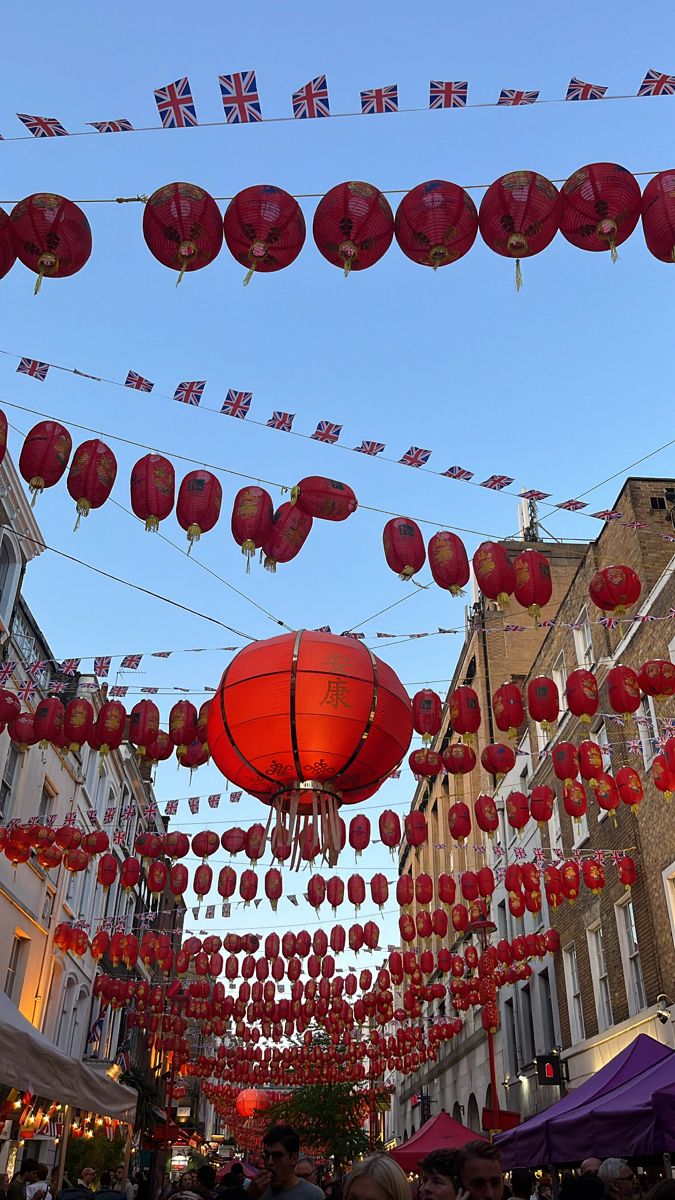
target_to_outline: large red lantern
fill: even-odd
[[[456,888],[454,878],[449,874],[445,872],[439,875],[436,882],[437,894],[437,898],[444,904],[450,906],[455,902]]]
[[[630,567],[623,565],[612,565],[597,572],[590,581],[588,588],[589,595],[594,604],[603,611],[619,616],[623,615],[627,608],[638,602],[641,592],[641,585],[639,577]]]
[[[492,697],[492,707],[496,725],[500,732],[506,733],[511,738],[515,738],[519,728],[524,722],[524,709],[522,695],[519,687],[514,683],[505,683],[496,689]]]
[[[26,482],[33,497],[33,504],[40,493],[46,488],[54,486],[64,474],[72,448],[72,439],[65,427],[56,421],[46,420],[38,423],[27,434],[22,447],[19,459],[19,471]]]
[[[650,252],[661,261],[668,263],[675,263],[675,175],[671,169],[659,173],[649,181],[642,195],[641,208],[643,231],[646,244]]]
[[[141,865],[139,860],[135,858],[129,858],[122,861],[120,869],[120,886],[125,891],[130,891],[138,884],[140,877],[140,871]]]
[[[213,473],[204,469],[198,469],[188,473],[181,482],[176,505],[176,517],[180,525],[187,533],[190,552],[194,543],[200,539],[202,533],[209,532],[218,521],[222,502],[222,485]]]
[[[441,755],[437,752],[424,747],[413,751],[409,755],[408,762],[410,769],[415,776],[420,777],[435,777],[442,771],[442,760]]]
[[[389,891],[389,886],[385,875],[379,872],[371,877],[370,883],[371,899],[381,911],[388,901]]]
[[[159,711],[157,705],[151,700],[141,700],[131,709],[129,725],[129,741],[137,747],[137,755],[142,758],[146,755],[147,748],[153,744],[159,731]]]
[[[99,509],[109,497],[116,478],[117,470],[117,462],[113,453],[107,445],[98,439],[93,439],[82,443],[74,452],[67,478],[67,488],[70,495],[76,502],[77,520],[75,528],[77,529],[81,518],[87,516],[91,509]]]
[[[641,195],[637,181],[628,170],[615,163],[594,163],[581,168],[568,178],[562,189],[562,212],[559,226],[564,237],[576,247],[589,251],[610,251],[613,262],[617,259],[617,246],[627,239],[636,227],[640,215]]]
[[[675,772],[671,771],[664,754],[660,753],[654,757],[650,774],[652,781],[657,789],[663,794],[665,799],[670,801],[675,790]]]
[[[342,267],[346,276],[353,270],[361,270],[370,267],[381,258],[390,246],[394,232],[394,220],[391,208],[384,194],[375,185],[351,180],[335,186],[321,199],[314,215],[313,234],[316,245],[324,257],[335,266]]]
[[[477,759],[474,750],[468,745],[462,742],[452,743],[444,749],[441,756],[443,765],[448,773],[461,775],[469,773],[475,768]]]
[[[230,899],[234,893],[236,886],[237,879],[236,874],[232,867],[227,865],[222,867],[218,875],[217,888],[219,895],[226,900]]]
[[[577,747],[572,743],[564,741],[556,743],[551,752],[551,758],[554,771],[557,778],[565,783],[569,783],[578,776],[579,768],[579,761]]]
[[[616,863],[618,876],[621,883],[629,890],[634,883],[637,875],[635,862],[630,856],[623,854]]]
[[[289,266],[297,258],[304,243],[306,234],[305,220],[297,200],[283,189],[270,185],[255,185],[238,192],[228,205],[223,222],[225,241],[233,257],[248,270],[243,282],[247,285],[255,272],[274,272]]]
[[[555,793],[551,787],[547,785],[539,785],[532,789],[530,796],[530,810],[532,818],[536,821],[541,828],[552,819],[555,803]]]
[[[466,191],[458,185],[444,180],[430,180],[416,186],[404,196],[397,209],[395,221],[395,236],[400,248],[406,256],[421,265],[437,268],[456,261],[467,253],[474,243],[478,229],[478,215],[473,201]]]
[[[470,569],[466,550],[462,541],[457,534],[444,530],[438,532],[431,537],[428,547],[429,564],[434,581],[438,586],[456,596],[461,594],[470,577]]]
[[[201,830],[192,837],[191,848],[194,855],[203,860],[217,852],[220,847],[220,838],[216,832],[209,830]]]
[[[449,699],[449,717],[453,731],[461,736],[470,744],[481,723],[481,713],[479,700],[476,692],[470,686],[462,685],[451,692]]]
[[[33,715],[33,725],[35,734],[41,747],[45,747],[49,742],[58,743],[63,733],[64,711],[64,705],[58,697],[45,697],[38,704]]]
[[[491,743],[484,748],[481,754],[481,764],[486,771],[500,779],[510,772],[515,765],[515,754],[512,748],[502,743]]]
[[[358,803],[376,792],[406,752],[412,735],[411,701],[394,672],[358,640],[315,632],[299,631],[249,645],[237,654],[226,669],[208,713],[208,742],[216,764],[231,782],[273,806],[280,825],[290,813],[320,810],[321,850],[333,854],[340,844],[336,810],[341,802]]]
[[[564,782],[562,795],[564,811],[577,822],[581,822],[587,811],[587,798],[583,785],[576,779],[570,779]]]
[[[609,669],[607,676],[608,700],[613,711],[622,715],[626,719],[639,708],[641,702],[640,685],[637,673],[630,667],[619,665]],[[675,669],[673,675],[673,684],[675,690]]]
[[[186,271],[190,272],[207,266],[215,259],[222,245],[223,235],[221,215],[215,200],[199,186],[180,181],[159,187],[147,200],[143,215],[143,236],[152,254],[162,265],[179,272],[178,285]]]
[[[13,237],[12,224],[10,218],[4,210],[0,209],[0,278],[4,278],[15,263],[17,255]]]
[[[479,827],[483,832],[487,832],[491,836],[498,830],[499,822],[498,812],[494,800],[490,795],[482,794],[477,797],[474,807],[476,821]]]
[[[73,202],[57,194],[36,193],[19,202],[10,213],[15,251],[24,265],[37,274],[35,293],[39,292],[43,277],[60,278],[71,276],[82,268],[90,257],[92,246],[91,228],[84,212]]]
[[[387,565],[404,581],[408,580],[422,568],[426,559],[426,552],[422,535],[418,525],[411,519],[404,517],[396,517],[387,522],[383,531],[383,545]]]
[[[560,709],[558,688],[554,680],[545,676],[537,676],[528,683],[527,696],[528,707],[531,718],[542,726],[543,730],[548,730],[558,719]]]
[[[552,598],[552,578],[549,558],[537,550],[526,550],[516,555],[513,561],[515,576],[514,594],[517,601],[523,607],[537,619]]]
[[[170,515],[174,507],[175,484],[175,474],[173,466],[169,460],[160,455],[151,453],[140,459],[133,468],[130,479],[130,493],[132,510],[139,519],[145,522],[146,531],[157,532],[160,522]]]
[[[604,769],[602,752],[596,743],[590,740],[585,740],[578,745],[579,767],[582,779],[590,783],[591,787],[595,786]]]
[[[522,285],[520,259],[539,253],[549,245],[559,228],[562,204],[558,190],[549,180],[533,171],[525,170],[508,173],[491,184],[484,195],[479,212],[479,228],[484,241],[496,253],[516,260],[516,287],[518,291]]]
[[[99,712],[95,724],[94,735],[100,755],[105,756],[111,751],[118,749],[123,739],[127,714],[123,704],[115,700],[104,702]]]
[[[530,817],[530,812],[527,797],[525,794],[519,791],[511,791],[506,799],[505,807],[508,823],[513,829],[520,830],[526,826]]]
[[[473,565],[476,582],[483,595],[497,603],[500,608],[506,607],[515,587],[515,571],[503,546],[496,542],[486,541],[479,545],[473,556]]]
[[[592,859],[584,859],[581,869],[584,885],[595,895],[599,894],[604,889],[606,880],[603,866],[601,862],[596,862]]]
[[[296,557],[304,544],[312,528],[313,520],[296,505],[286,502],[275,511],[269,536],[263,541],[262,549],[265,556],[264,567],[271,572],[275,573],[277,563],[287,563]]]
[[[170,710],[169,719],[169,736],[174,746],[183,751],[197,738],[197,711],[193,703],[184,699],[175,703]]]
[[[268,1098],[264,1092],[254,1089],[245,1089],[237,1094],[235,1105],[237,1112],[246,1119],[250,1118],[261,1112],[265,1111],[269,1104]]]
[[[621,797],[614,778],[608,772],[603,772],[596,782],[595,795],[599,807],[605,811],[614,814],[621,801]]]
[[[599,707],[599,697],[597,680],[592,672],[584,668],[578,668],[567,677],[566,684],[566,697],[569,711],[584,724],[589,724]]]
[[[264,882],[265,894],[271,905],[272,911],[276,912],[278,902],[283,893],[283,884],[281,872],[276,868],[270,868],[265,872]]]
[[[349,844],[355,852],[357,859],[370,843],[371,831],[371,826],[370,821],[364,814],[359,814],[350,821],[349,828]]]
[[[17,718],[21,712],[21,702],[18,697],[17,693],[4,688],[0,688],[0,722],[4,724],[8,723]]]
[[[88,742],[94,731],[94,711],[90,702],[83,698],[75,698],[66,705],[64,715],[63,730],[65,741],[71,751],[75,753],[80,751],[83,744]]]
[[[292,490],[292,502],[297,504],[302,511],[313,518],[338,522],[346,520],[359,506],[352,488],[343,482],[320,476],[309,476],[301,480]]]
[[[231,519],[231,528],[233,537],[241,549],[247,560],[246,566],[247,574],[250,570],[250,561],[254,554],[270,536],[274,511],[272,499],[267,491],[260,487],[251,485],[240,489],[234,500]]]
[[[463,802],[456,802],[449,807],[448,812],[448,825],[451,836],[462,844],[469,835],[471,831],[471,818],[468,806]]]
[[[414,695],[412,703],[413,719],[413,725],[416,732],[422,735],[425,742],[430,742],[435,735],[440,731],[442,719],[442,703],[438,694],[431,689],[425,688]]]
[[[650,660],[642,664],[638,673],[638,683],[644,693],[658,701],[671,697],[675,694],[675,664],[667,660]]]

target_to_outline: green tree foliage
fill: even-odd
[[[158,1122],[157,1111],[160,1105],[160,1096],[155,1077],[151,1071],[143,1069],[133,1063],[121,1076],[120,1082],[137,1092],[137,1108],[134,1128],[135,1132],[146,1133]]]
[[[362,1126],[366,1112],[363,1093],[353,1084],[344,1082],[299,1087],[268,1109],[265,1114],[271,1124],[280,1122],[290,1124],[299,1133],[302,1152],[334,1156],[337,1166],[352,1161],[369,1150],[369,1139]]]
[[[112,1171],[124,1162],[125,1138],[119,1134],[110,1141],[104,1133],[96,1131],[92,1138],[69,1138],[66,1154],[66,1166],[65,1173],[74,1185],[86,1165],[96,1170],[99,1179],[102,1171],[108,1170]]]

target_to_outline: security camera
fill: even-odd
[[[657,996],[657,1005],[656,1018],[663,1024],[668,1023],[671,1019],[671,1012],[666,1006],[668,1002],[668,997],[664,994]]]

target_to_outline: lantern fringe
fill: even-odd
[[[296,484],[291,490],[290,497],[291,495],[290,502],[293,506],[296,504],[300,494],[300,488]]]
[[[243,283],[244,287],[248,286],[257,268],[257,263],[255,260],[247,272],[244,278]]]
[[[276,560],[268,556],[265,556],[264,563],[264,569],[272,573],[276,573],[276,567],[277,565]]]
[[[42,287],[42,283],[44,276],[44,267],[41,267],[34,287],[34,295],[38,295],[40,292]]]
[[[195,523],[192,523],[187,530],[187,534],[189,545],[187,552],[190,556],[194,543],[200,540],[201,533],[201,529],[199,525]]]
[[[152,515],[146,519],[145,526],[145,531],[155,533],[159,530],[159,520],[156,516]]]
[[[77,519],[73,531],[75,532],[79,529],[81,518],[88,516],[91,508],[91,502],[87,499],[83,497],[78,500],[76,505]]]
[[[181,264],[181,268],[176,282],[176,289],[180,285],[182,281],[187,268],[187,262],[185,261]]]
[[[517,257],[515,267],[515,288],[516,292],[521,291],[523,286],[523,279],[520,258]]]
[[[609,243],[611,262],[616,263],[619,258],[618,252],[614,238],[611,238]]]

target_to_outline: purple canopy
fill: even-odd
[[[592,1135],[588,1136],[588,1116],[601,1101],[650,1072],[661,1064],[665,1067],[669,1059],[669,1073],[651,1086],[650,1098],[655,1088],[663,1088],[669,1079],[675,1082],[675,1055],[671,1049],[649,1036],[642,1034],[582,1084],[557,1102],[510,1132],[496,1138],[502,1154],[502,1164],[506,1170],[518,1165],[531,1167],[559,1162],[575,1162],[589,1156],[630,1153],[620,1139],[607,1154],[598,1149]],[[626,1112],[630,1112],[630,1102],[624,1093],[623,1101]],[[564,1127],[564,1137],[557,1137],[557,1129]]]

